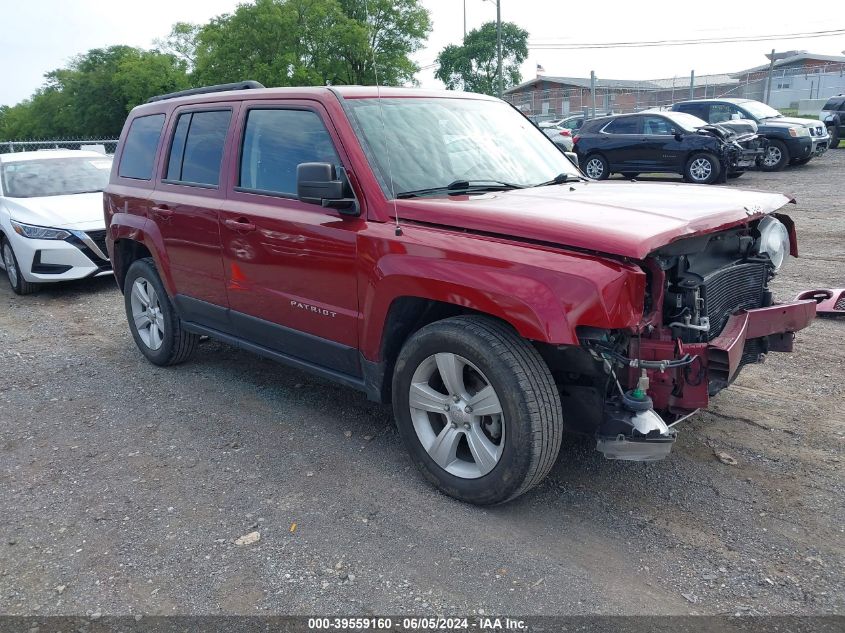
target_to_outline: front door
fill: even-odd
[[[683,143],[674,135],[675,124],[667,118],[657,115],[643,116],[642,130],[643,134],[643,140],[640,150],[639,160],[645,171],[652,170],[659,172],[668,171],[677,171],[682,168],[683,152]]]
[[[224,324],[227,301],[224,278],[218,214],[223,202],[225,187],[222,182],[224,148],[233,116],[233,106],[215,104],[214,108],[177,110],[169,131],[162,177],[151,198],[150,215],[162,237],[174,288],[175,299],[183,318],[214,327]]]
[[[221,233],[232,322],[239,336],[267,348],[349,375],[360,375],[358,355],[357,233],[367,226],[364,218],[343,216],[336,211],[296,199],[296,169],[301,162],[325,162],[343,168],[342,148],[321,107],[314,102],[245,103],[238,125],[242,135],[237,161],[232,167],[233,187],[221,210]]]

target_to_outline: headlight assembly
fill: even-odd
[[[767,216],[760,221],[757,228],[760,234],[755,246],[755,251],[759,254],[766,254],[769,258],[775,270],[779,270],[788,256],[790,247],[790,240],[787,228],[779,221],[775,217]]]
[[[11,224],[14,231],[21,236],[32,239],[55,240],[63,240],[70,236],[70,232],[62,229],[43,227],[25,224],[11,220]]]
[[[810,136],[810,132],[808,128],[801,126],[803,127],[789,127],[788,131],[791,137],[806,137]]]

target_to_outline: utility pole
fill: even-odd
[[[771,93],[772,76],[775,60],[775,49],[772,49],[771,54],[770,64],[768,72],[768,76],[766,94],[765,103],[769,105]]]
[[[592,104],[592,112],[591,119],[596,119],[596,80],[595,71],[591,71],[590,76],[590,85]]]
[[[497,63],[498,85],[498,97],[503,99],[503,79],[502,56],[501,21],[501,0],[496,0],[497,12]]]
[[[466,10],[466,0],[463,0],[463,30],[464,42],[466,39],[467,31]]]
[[[692,100],[695,98],[695,71],[691,69],[690,80],[690,90],[689,99]]]

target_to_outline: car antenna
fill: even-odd
[[[393,179],[389,145],[387,137],[386,125],[381,98],[380,85],[378,77],[378,69],[374,47],[371,47],[372,60],[377,92],[377,99],[381,123],[384,137],[389,181],[393,204],[395,224],[395,235],[400,237],[403,233],[399,220],[395,188],[395,184]],[[365,13],[368,26],[371,28],[369,9],[369,0],[365,0]]]

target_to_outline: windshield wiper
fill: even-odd
[[[580,182],[583,178],[580,176],[568,173],[561,173],[556,176],[551,180],[534,185],[531,187],[539,187],[555,185],[562,184],[569,182]]]
[[[523,189],[523,185],[494,180],[456,180],[446,186],[434,187],[401,192],[396,195],[397,198],[409,198],[446,193],[450,195],[456,195],[469,192],[502,191],[513,189]]]

